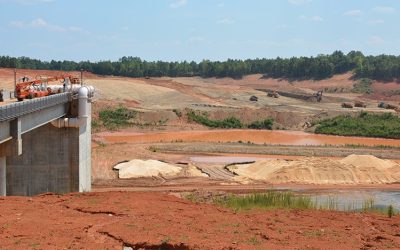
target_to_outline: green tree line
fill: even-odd
[[[175,77],[190,76],[213,77],[225,77],[240,78],[246,75],[253,74],[262,74],[266,77],[277,78],[284,78],[296,80],[316,79],[316,80],[328,78],[336,74],[352,71],[355,78],[368,78],[376,80],[391,81],[400,79],[400,56],[385,55],[373,56],[364,56],[360,51],[352,51],[346,54],[340,51],[336,51],[329,55],[319,55],[315,57],[299,57],[268,59],[264,58],[260,59],[237,60],[229,59],[225,61],[214,61],[204,60],[200,62],[188,61],[175,62],[153,61],[149,61],[143,60],[137,57],[123,57],[116,61],[101,61],[97,62],[83,61],[79,62],[69,61],[43,61],[26,57],[18,57],[0,56],[0,67],[13,68],[35,69],[58,70],[66,71],[79,70],[83,70],[102,75],[109,75],[135,77],[159,77],[164,76]]]

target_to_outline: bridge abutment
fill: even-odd
[[[79,129],[71,128],[54,128],[51,124],[47,124],[22,135],[22,154],[18,155],[14,153],[10,156],[6,156],[7,172],[7,195],[17,195],[30,196],[48,192],[60,193],[75,192],[79,191]]]

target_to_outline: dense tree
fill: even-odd
[[[217,61],[204,60],[199,63],[193,61],[189,62],[185,61],[181,62],[165,62],[161,61],[151,62],[145,61],[137,57],[123,57],[116,61],[106,61],[94,62],[84,61],[80,62],[66,61],[57,61],[53,60],[49,62],[23,57],[18,58],[6,56],[0,56],[0,67],[15,68],[44,69],[69,71],[81,69],[102,75],[113,75],[135,77],[156,77],[167,76],[174,77],[181,76],[226,77],[239,78],[249,74],[264,74],[265,77],[282,78],[286,78],[295,80],[316,79],[323,79],[328,78],[335,74],[341,74],[352,70],[356,78],[367,78],[386,81],[400,80],[400,57],[388,55],[370,56],[364,56],[360,51],[352,51],[346,55],[340,51],[336,51],[329,55],[319,55],[316,57],[301,57],[266,59],[258,59],[239,60],[229,59],[223,62]]]

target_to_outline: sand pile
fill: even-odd
[[[367,156],[351,155],[341,160],[337,160],[311,157],[293,161],[279,160],[281,159],[259,161],[252,164],[233,165],[228,167],[228,169],[238,175],[240,180],[243,177],[255,180],[261,180],[274,183],[326,184],[378,184],[400,182],[400,165],[394,162],[377,158],[373,156]]]
[[[354,154],[348,156],[340,161],[341,162],[345,164],[348,164],[356,166],[369,167],[376,167],[380,169],[387,169],[398,165],[397,163],[389,160],[383,160],[371,155],[354,155]]]
[[[190,163],[189,163],[187,168],[186,171],[185,176],[188,177],[210,177],[205,173],[201,172],[196,166]]]
[[[179,167],[159,161],[155,160],[141,160],[135,159],[128,162],[121,163],[115,166],[114,169],[119,170],[119,178],[130,178],[149,177],[160,176],[165,177],[178,175],[182,169]]]

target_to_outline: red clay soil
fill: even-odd
[[[235,212],[231,210],[206,204],[197,204],[169,195],[154,193],[117,192],[74,194],[60,196],[56,195],[45,195],[31,198],[27,197],[0,197],[0,249],[121,249],[123,245],[138,249],[371,249],[400,248],[400,216],[388,218],[382,215],[321,211],[282,210]]]

